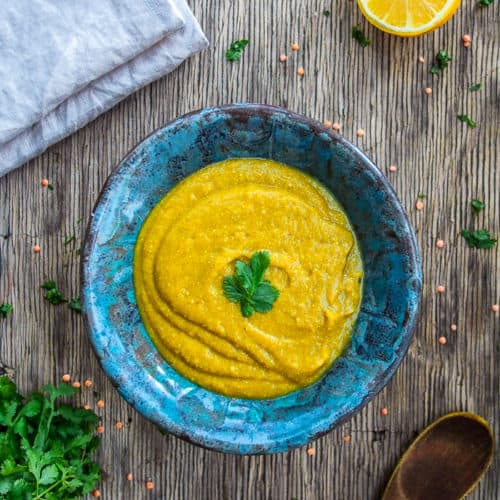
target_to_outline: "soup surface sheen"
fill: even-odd
[[[254,159],[231,159],[203,168],[183,180],[154,207],[140,231],[134,254],[134,277],[136,298],[144,324],[155,345],[173,368],[196,384],[218,393],[233,397],[262,399],[280,396],[313,383],[328,369],[348,343],[359,308],[362,285],[362,260],[357,242],[349,222],[340,205],[320,183],[299,171],[270,160]],[[256,251],[269,251],[270,265],[264,277],[281,292],[271,311],[243,317],[238,303],[231,302],[225,297],[222,286],[224,276],[233,275],[235,260],[247,261]]]

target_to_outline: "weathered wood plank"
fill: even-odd
[[[477,411],[491,422],[499,439],[499,318],[490,311],[491,304],[499,301],[499,250],[470,251],[457,234],[462,227],[485,227],[500,235],[499,106],[499,34],[500,4],[480,10],[471,2],[464,3],[455,17],[441,30],[420,38],[407,40],[390,37],[367,25],[353,1],[243,0],[192,0],[192,5],[211,41],[213,47],[182,65],[177,71],[141,90],[103,116],[16,172],[0,179],[0,299],[14,303],[13,317],[0,322],[0,360],[16,369],[18,383],[26,390],[70,372],[80,379],[90,377],[107,405],[102,414],[106,428],[99,460],[110,475],[101,488],[103,498],[214,499],[376,499],[397,460],[417,431],[435,418],[451,410]],[[426,278],[421,320],[408,355],[390,385],[346,425],[315,442],[316,455],[310,458],[303,449],[273,457],[244,457],[226,456],[194,447],[171,436],[163,436],[123,401],[102,373],[91,350],[80,318],[63,306],[53,307],[42,301],[39,286],[44,279],[54,279],[69,296],[78,294],[79,258],[76,251],[95,200],[108,174],[129,149],[153,130],[178,115],[206,106],[239,101],[263,102],[285,106],[318,119],[338,120],[346,137],[360,146],[389,177],[417,230]],[[499,458],[470,499],[500,499],[499,475]],[[233,40],[246,37],[252,40],[240,63],[225,62],[223,53]],[[429,67],[434,54],[445,47],[454,59],[441,78],[430,76]],[[374,44],[364,50],[351,39],[351,27],[358,22]],[[457,121],[456,114],[467,112],[480,123],[473,131]],[[475,197],[488,201],[483,214],[474,217],[468,203]],[[422,212],[413,209],[418,192],[428,195]],[[49,178],[56,186],[53,192],[38,187],[40,179]],[[474,38],[470,49],[463,49],[460,37],[467,32]],[[143,481],[150,476],[156,482],[154,492],[146,492]],[[75,233],[78,245],[64,246],[64,237]],[[482,92],[467,92],[468,85],[482,81]],[[82,403],[96,400],[92,391],[82,391]],[[446,247],[439,252],[433,244],[438,236],[446,241]],[[448,287],[442,297],[435,293],[437,283]],[[277,61],[280,52],[290,55],[286,65]],[[446,347],[436,343],[440,334],[449,337]],[[119,419],[127,423],[120,432],[112,424]],[[38,256],[30,250],[36,242],[43,248]],[[136,476],[132,484],[124,479],[129,470]],[[302,47],[297,54],[289,49],[294,41]],[[358,127],[366,129],[363,139],[355,136]],[[390,164],[398,165],[398,173],[387,173]],[[423,94],[426,85],[434,88],[431,97]],[[386,405],[390,413],[384,418],[378,410]],[[306,70],[301,79],[295,73],[299,65]],[[321,14],[326,7],[333,13],[328,19]],[[451,322],[459,325],[456,333],[449,331]],[[342,436],[351,435],[350,443],[343,443]],[[419,54],[426,58],[424,65],[417,62]]]

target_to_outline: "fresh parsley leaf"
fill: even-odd
[[[427,198],[427,195],[423,193],[420,193],[416,196],[420,199],[424,199]]]
[[[52,184],[48,184],[47,187],[48,189],[52,191],[54,190],[54,186]]]
[[[370,39],[366,38],[365,36],[358,25],[352,27],[352,38],[354,38],[362,47],[366,47],[372,43]]]
[[[325,17],[329,17],[331,13],[330,11],[325,9],[324,11],[323,9],[323,14]]]
[[[2,318],[6,318],[8,314],[12,312],[13,310],[13,306],[10,304],[6,303],[2,303],[0,306],[0,315]]]
[[[480,7],[484,7],[488,6],[492,4],[494,0],[479,0],[478,3],[478,4]]]
[[[45,281],[40,287],[48,291],[44,294],[44,298],[52,304],[57,305],[67,302],[67,300],[62,293],[58,290],[55,281]]]
[[[33,392],[27,399],[19,394],[14,383],[4,375],[0,379],[0,498],[7,500],[44,500],[75,499],[84,495],[94,489],[101,476],[100,467],[92,460],[92,456],[99,444],[99,439],[93,434],[99,419],[93,412],[67,405],[59,406],[57,398],[74,394],[76,390],[68,384],[57,386],[47,385],[38,392]]]
[[[497,241],[497,239],[491,238],[490,232],[487,230],[481,230],[471,231],[467,229],[463,229],[461,232],[462,237],[465,239],[469,247],[474,248],[485,249],[489,249],[493,247]]]
[[[72,235],[65,238],[64,243],[65,246],[69,244],[74,241],[76,241],[76,239],[75,235]]]
[[[477,199],[473,199],[475,200],[472,200],[471,205],[473,209],[476,214],[480,213],[485,207],[485,204],[481,201]]]
[[[444,69],[448,67],[448,63],[452,60],[452,58],[446,50],[441,50],[436,54],[435,59],[435,63],[431,68],[431,73],[434,74],[440,74],[440,72]]]
[[[232,43],[230,47],[226,52],[226,59],[229,61],[239,61],[244,50],[249,43],[249,40],[245,39],[241,39],[236,41]]]
[[[475,84],[469,87],[469,91],[473,92],[478,91],[482,89],[482,83],[480,82]]]
[[[241,314],[245,317],[249,317],[255,312],[263,313],[268,312],[272,309],[274,303],[279,296],[279,291],[266,280],[264,280],[264,275],[270,264],[270,257],[268,251],[261,251],[253,254],[248,264],[238,259],[235,264],[235,275],[224,277],[222,288],[226,298],[232,302],[240,303]]]
[[[477,124],[476,122],[467,115],[465,114],[460,114],[462,115],[457,115],[457,118],[462,122],[466,123],[469,127],[474,128],[476,128]]]
[[[76,296],[69,301],[68,306],[71,309],[78,313],[81,313],[82,311],[82,306],[80,296]]]

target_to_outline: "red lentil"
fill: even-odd
[[[464,41],[463,46],[466,48],[470,47],[471,42],[470,44],[470,42],[465,42]]]
[[[500,305],[498,304],[494,304],[491,306],[491,310],[496,313],[500,311]]]
[[[451,331],[457,331],[457,326],[456,324],[452,324],[450,327]]]
[[[424,89],[424,93],[427,95],[433,94],[432,93],[432,88],[428,87]]]
[[[48,179],[42,179],[41,182],[41,186],[46,187],[50,184],[49,183]]]
[[[309,447],[307,450],[307,454],[310,456],[314,456],[316,451],[315,452],[315,448]]]
[[[445,345],[447,342],[447,341],[446,337],[442,336],[440,337],[439,337],[438,341],[441,345]]]
[[[75,388],[79,388],[81,387],[81,383],[78,381],[76,381],[72,383],[72,386]]]
[[[444,293],[445,289],[445,286],[443,285],[438,285],[436,289],[438,293]]]
[[[133,477],[132,473],[128,473],[126,477],[126,478],[128,481],[132,481]]]
[[[464,34],[462,38],[462,39],[464,43],[471,42],[471,36],[468,34]]]
[[[358,137],[363,137],[365,135],[365,131],[361,128],[358,128],[357,132],[356,133]]]
[[[347,435],[343,437],[343,441],[345,442],[349,442],[351,438],[349,435]]]
[[[395,165],[390,165],[389,167],[389,171],[392,173],[396,172],[397,170],[397,166]]]
[[[97,432],[97,433],[101,434],[104,433],[104,427],[101,425],[99,425],[96,430]]]
[[[41,248],[40,247],[39,245],[34,245],[33,248],[33,252],[36,253],[40,253]]]
[[[416,205],[415,204],[417,210],[423,210],[424,206],[424,205],[423,201],[419,200],[417,200]]]
[[[146,488],[150,490],[154,488],[154,483],[151,481],[147,481],[146,484]]]
[[[333,130],[338,131],[339,131],[341,127],[339,123],[335,122],[334,124],[333,122],[332,128]]]
[[[300,66],[297,70],[297,75],[302,76],[305,74],[305,70],[301,67]]]
[[[291,46],[291,49],[294,51],[298,51],[299,49],[299,45],[297,43],[293,43]]]
[[[384,409],[383,407],[380,411],[381,415],[385,416],[388,415],[388,409],[384,407]]]
[[[436,242],[436,247],[440,249],[444,248],[445,244],[445,242],[441,239],[437,239]]]
[[[90,410],[91,408],[91,406],[87,404],[86,404],[82,407],[86,410]]]
[[[97,402],[97,406],[98,408],[102,408],[106,405],[105,404],[103,400],[98,400]]]
[[[328,120],[325,120],[323,123],[324,126],[326,127],[330,127],[332,126],[332,122]]]
[[[117,421],[115,424],[115,427],[118,429],[122,429],[123,427],[123,423],[121,421]]]
[[[419,56],[418,58],[418,62],[420,63],[424,63],[425,62],[425,58],[423,56]]]
[[[84,381],[84,385],[87,389],[88,388],[92,387],[93,383],[90,379],[88,379]]]
[[[68,382],[71,380],[71,376],[68,374],[64,374],[62,377],[62,381],[67,383]]]
[[[96,489],[92,491],[92,496],[95,497],[100,497],[101,495],[99,490]]]
[[[287,55],[283,54],[282,53],[279,57],[280,62],[286,62],[287,60]]]

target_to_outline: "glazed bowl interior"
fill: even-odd
[[[307,118],[282,109],[263,105],[238,104],[217,108],[210,108],[179,118],[153,133],[126,157],[108,179],[95,208],[87,233],[82,262],[84,314],[93,346],[103,368],[125,399],[144,415],[162,428],[196,444],[224,452],[248,454],[281,452],[305,444],[344,421],[384,387],[405,355],[410,341],[419,303],[421,287],[420,262],[413,232],[393,191],[376,167],[356,148],[334,132]],[[322,182],[344,207],[358,238],[364,262],[364,286],[361,307],[350,344],[325,375],[313,385],[278,398],[265,400],[249,400],[229,398],[199,387],[179,374],[161,357],[144,328],[135,300],[132,269],[134,246],[142,223],[159,200],[180,180],[206,165],[226,159],[243,157],[269,158],[299,169]]]

